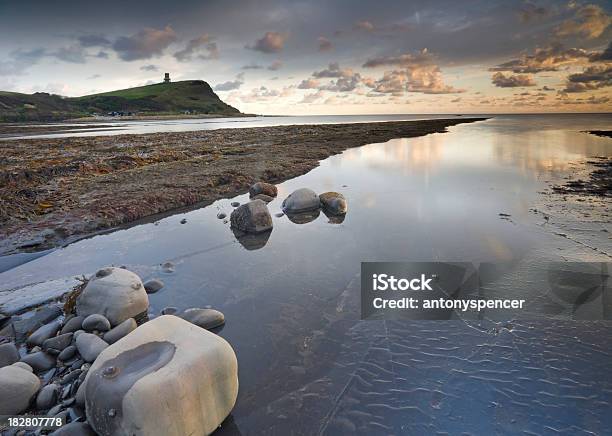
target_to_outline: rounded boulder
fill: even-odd
[[[91,278],[77,300],[76,309],[78,315],[86,317],[93,314],[101,314],[107,318],[112,326],[116,326],[127,319],[135,317],[140,314],[147,311],[149,304],[148,297],[141,279],[135,274],[125,269],[112,267],[100,270]]]
[[[231,223],[231,227],[247,233],[261,233],[272,229],[272,218],[269,212],[267,205],[264,201],[258,199],[242,205],[232,211],[230,218]]]
[[[291,193],[282,203],[282,208],[285,213],[290,213],[294,214],[319,209],[320,205],[320,201],[318,195],[313,191],[307,188],[301,188]]]
[[[31,372],[18,366],[10,365],[0,369],[0,415],[15,415],[21,413],[27,409],[30,403],[40,388],[41,383],[38,377]]]
[[[258,182],[254,184],[249,188],[249,194],[251,198],[261,194],[271,197],[276,197],[278,192],[276,186],[272,184],[264,182]]]

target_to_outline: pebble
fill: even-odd
[[[26,341],[27,344],[31,346],[40,346],[46,340],[56,335],[59,330],[61,326],[60,321],[54,321],[50,323],[45,325],[44,325],[31,334]]]
[[[73,333],[66,333],[48,339],[43,342],[43,349],[51,354],[56,355],[70,345],[72,341]]]
[[[103,332],[110,330],[111,326],[110,322],[107,318],[102,315],[98,314],[91,314],[84,319],[82,325],[83,329],[88,332],[94,331],[94,330],[98,331]]]
[[[225,321],[223,313],[213,309],[192,308],[185,310],[182,314],[178,315],[185,320],[204,329],[211,329],[222,325]]]
[[[81,368],[85,361],[81,359],[79,359],[77,360],[71,364],[70,368],[72,369],[76,369]]]
[[[137,328],[137,323],[133,318],[129,318],[112,329],[106,333],[103,337],[104,341],[109,344],[113,344]]]
[[[39,372],[48,370],[55,367],[56,359],[52,356],[44,352],[40,351],[33,353],[29,354],[21,358],[21,362],[25,363],[32,367],[35,372]]]
[[[228,216],[225,213],[221,212],[220,211],[217,215],[217,218],[220,219],[224,219]]]
[[[58,355],[58,359],[65,362],[75,356],[77,349],[75,345],[69,345],[69,346],[62,350],[60,354]]]
[[[280,213],[276,213],[275,216],[275,217],[279,218],[284,216],[285,214],[282,212],[278,212]]]
[[[82,323],[85,317],[81,316],[75,316],[66,321],[62,329],[61,330],[61,334],[69,333],[73,333],[82,328]]]
[[[58,404],[54,406],[47,412],[47,416],[55,416],[59,413],[61,412],[63,406],[60,404]]]
[[[187,219],[183,218],[180,222],[180,224],[185,224],[187,223]]]
[[[178,312],[178,308],[170,306],[171,307],[167,307],[161,310],[161,314],[164,315],[173,315],[177,313]]]
[[[164,287],[164,282],[158,279],[152,279],[143,284],[147,293],[150,294],[154,293],[160,290]]]
[[[166,273],[173,273],[175,270],[175,266],[173,262],[168,261],[163,264],[162,265],[162,271]]]
[[[78,379],[83,371],[81,369],[77,369],[70,372],[65,376],[61,379],[60,383],[61,385],[65,385],[70,383],[76,379]]]
[[[42,388],[38,394],[36,401],[36,408],[39,410],[46,410],[51,408],[57,403],[60,386],[56,384],[52,383]]]
[[[238,202],[233,202],[232,201],[231,206],[235,208],[235,207],[239,207],[240,205],[240,203]]]
[[[97,336],[93,334],[89,333],[81,333],[76,339],[76,343],[77,349],[79,353],[86,362],[93,362],[102,351],[107,347],[108,347],[108,343],[103,340]]]
[[[20,359],[19,353],[14,343],[7,343],[0,345],[0,368],[6,366],[11,365],[14,363],[19,361]]]

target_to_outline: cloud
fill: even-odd
[[[315,103],[324,97],[324,95],[325,95],[323,91],[319,91],[305,95],[301,101],[299,101],[299,104],[311,104]]]
[[[208,34],[204,34],[199,37],[194,39],[191,39],[183,49],[174,53],[174,57],[180,62],[186,62],[191,61],[194,55],[199,52],[198,58],[207,60],[208,59],[217,59],[219,56],[219,51],[217,45]],[[202,53],[203,50],[206,53]]]
[[[536,73],[548,71],[556,71],[563,66],[587,61],[592,54],[583,49],[573,48],[565,49],[560,43],[547,48],[538,48],[534,50],[533,54],[525,54],[517,58],[490,68],[490,71],[510,71],[514,73]]]
[[[336,92],[349,92],[355,90],[361,82],[361,78],[360,74],[356,73],[349,77],[341,77],[334,81],[332,81],[328,84],[319,86],[319,90],[324,90]]]
[[[355,74],[352,69],[348,68],[341,68],[337,62],[329,64],[328,68],[323,70],[314,72],[312,77],[319,78],[332,78],[347,77],[351,77]]]
[[[317,40],[319,45],[318,50],[321,52],[325,52],[333,50],[333,46],[332,42],[328,39],[322,36],[319,36]]]
[[[309,79],[305,79],[296,87],[299,89],[318,89],[321,83],[317,80],[312,78],[307,78]]]
[[[266,32],[264,36],[256,41],[253,45],[248,45],[244,47],[253,50],[258,51],[269,54],[272,53],[277,53],[282,51],[284,47],[285,42],[288,37],[288,35],[284,33],[274,32]]]
[[[525,3],[521,8],[518,13],[519,20],[523,23],[528,23],[534,21],[540,21],[548,15],[550,11],[544,7],[538,6],[532,3]]]
[[[88,80],[92,80],[102,77],[100,74],[95,74],[93,75],[92,75],[87,78]]]
[[[428,94],[436,94],[459,93],[465,91],[445,84],[440,69],[427,49],[424,49],[417,54],[407,53],[397,56],[380,57],[369,60],[362,65],[366,68],[373,68],[383,66],[396,66],[401,68],[394,70],[385,72],[382,78],[376,81],[373,87],[376,92],[380,92],[397,94],[404,91]]]
[[[50,54],[50,56],[56,57],[56,58],[65,62],[71,63],[82,64],[86,62],[87,55],[81,46],[77,45],[71,45],[73,46],[59,48],[58,50]]]
[[[241,67],[242,70],[254,70],[263,69],[264,67],[260,65],[254,64],[249,64]]]
[[[612,65],[597,65],[586,68],[583,72],[572,74],[568,76],[564,92],[573,93],[583,92],[602,88],[612,86]]]
[[[353,27],[358,30],[366,31],[367,32],[371,32],[375,30],[375,27],[370,21],[364,20],[356,22],[355,22]]]
[[[149,65],[144,65],[140,67],[140,70],[145,71],[155,72],[160,70],[159,69],[158,66],[151,64],[147,64]]]
[[[274,62],[267,67],[267,69],[272,71],[276,71],[282,68],[283,64],[280,60],[275,60]]]
[[[35,48],[30,50],[26,50],[18,49],[10,53],[8,60],[0,62],[0,75],[18,75],[22,74],[30,68],[40,62],[47,54],[45,48]]]
[[[160,56],[168,46],[178,39],[174,31],[169,25],[163,29],[146,28],[133,35],[126,37],[121,37],[116,40],[112,47],[121,59],[125,61],[131,61],[145,59],[149,59],[155,56]]]
[[[589,4],[577,9],[576,16],[573,18],[565,21],[556,27],[553,31],[555,36],[561,38],[575,36],[587,39],[594,39],[600,37],[612,23],[612,18],[598,5]]]
[[[111,42],[108,38],[103,35],[99,34],[92,34],[88,35],[79,36],[77,39],[79,43],[82,47],[111,47]]]
[[[235,80],[231,81],[227,81],[219,84],[214,87],[215,92],[216,91],[230,91],[239,89],[244,83],[244,73],[241,73],[237,75]]]
[[[514,75],[511,74],[507,75],[501,72],[496,72],[492,77],[492,82],[495,86],[504,88],[517,87],[522,87],[535,86],[536,84],[532,76],[524,74],[520,74]]]
[[[109,54],[107,52],[100,50],[97,54],[93,55],[93,57],[101,59],[107,59],[109,58]]]
[[[595,52],[590,55],[589,58],[591,62],[605,62],[612,61],[612,42],[610,42],[606,49],[600,52]]]

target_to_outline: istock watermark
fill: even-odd
[[[612,319],[612,293],[609,281],[612,264],[604,262],[551,262],[543,266],[519,261],[511,263],[475,263],[467,262],[455,263],[433,262],[364,262],[361,266],[361,319],[411,319],[434,320],[457,319],[489,319],[498,320],[524,318],[541,318],[599,320]]]

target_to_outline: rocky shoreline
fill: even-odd
[[[57,246],[100,231],[179,208],[204,206],[220,198],[235,196],[245,192],[252,183],[259,180],[276,183],[304,174],[317,166],[319,161],[349,148],[396,138],[420,136],[445,131],[449,126],[483,120],[487,118],[461,118],[433,120],[352,124],[302,125],[187,132],[49,139],[29,139],[2,142],[3,157],[0,163],[0,254],[40,250]]]

